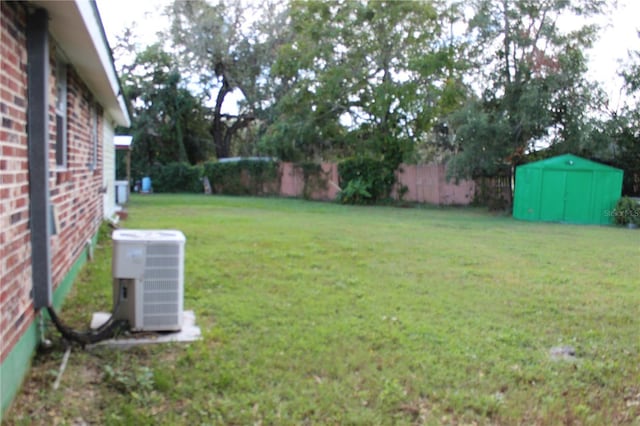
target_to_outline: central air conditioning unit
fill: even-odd
[[[127,320],[132,331],[174,331],[182,329],[183,313],[184,279],[184,248],[186,239],[182,232],[174,230],[134,230],[120,229],[114,231],[112,236],[113,244],[112,270],[113,278],[113,291],[114,307],[119,303],[114,319]]]

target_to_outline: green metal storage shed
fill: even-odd
[[[513,216],[518,219],[534,221],[562,222],[580,224],[611,224],[614,217],[611,213],[621,195],[623,172],[622,170],[591,161],[569,154],[518,166],[516,172]]]

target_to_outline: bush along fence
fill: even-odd
[[[375,203],[390,198],[392,190],[397,181],[395,170],[392,170],[382,161],[370,158],[351,158],[343,161],[338,164],[338,170],[340,178],[340,184],[342,189],[339,194],[340,202],[349,204],[362,204]]]
[[[185,163],[172,163],[164,165],[156,165],[151,168],[150,175],[154,192],[175,193],[198,193],[202,192],[203,184],[202,185],[203,168],[200,166],[195,166]]]
[[[614,222],[619,225],[625,225],[631,228],[635,228],[640,227],[640,201],[626,196],[619,198],[613,211],[606,213],[613,216]]]
[[[234,162],[212,162],[204,164],[204,177],[208,178],[213,194],[238,195],[279,195],[280,179],[280,170],[279,163],[273,161],[251,160],[241,160]]]
[[[474,181],[447,182],[445,166],[436,164],[418,165],[401,165],[396,171],[390,172],[378,160],[358,158],[345,160],[340,163],[296,163],[254,160],[243,160],[232,162],[210,162],[196,166],[180,163],[174,163],[162,166],[155,166],[150,173],[154,192],[187,192],[200,193],[204,192],[203,178],[208,178],[212,194],[296,197],[314,200],[330,201],[338,199],[350,203],[373,203],[385,200],[394,200],[441,205],[468,205],[475,201],[477,186]]]

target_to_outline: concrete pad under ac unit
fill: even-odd
[[[193,342],[201,339],[201,332],[200,327],[195,324],[195,312],[185,310],[183,313],[183,321],[181,330],[170,332],[147,332],[129,333],[88,346],[88,348],[102,346],[126,349],[135,346],[147,344],[166,343],[177,342],[175,343]],[[106,322],[111,317],[109,313],[99,312],[93,314],[90,328],[95,329]]]

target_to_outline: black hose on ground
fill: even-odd
[[[81,344],[83,347],[88,344],[93,344],[111,338],[124,331],[129,329],[129,325],[127,320],[120,320],[114,319],[119,308],[122,296],[122,289],[120,288],[118,292],[118,297],[112,313],[109,319],[98,328],[84,331],[76,331],[65,325],[60,319],[51,305],[47,307],[48,312],[54,324],[58,330],[66,340]]]

